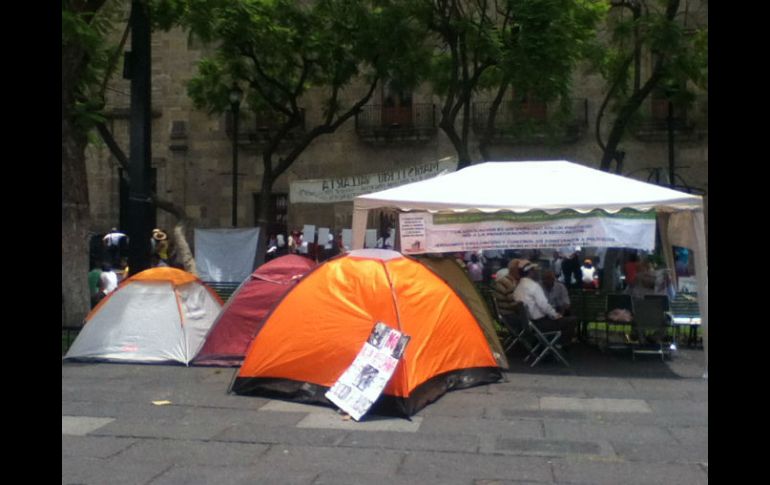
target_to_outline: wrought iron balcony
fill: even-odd
[[[276,133],[284,123],[285,117],[277,115],[246,113],[242,111],[240,116],[238,134],[238,144],[245,147],[258,147],[267,143]],[[305,133],[305,110],[301,109],[301,122],[299,126],[294,128],[289,132],[285,141],[289,141],[300,136]],[[233,131],[233,117],[231,112],[227,112],[225,118],[225,131],[228,138],[232,139]]]
[[[708,113],[707,97],[696,97],[691,107],[687,108],[680,106],[672,105],[671,125],[669,128],[668,109],[668,100],[661,98],[654,98],[649,101],[649,110],[640,109],[640,117],[630,127],[630,131],[638,140],[652,142],[662,142],[668,140],[669,129],[679,141],[696,141],[707,135],[708,131],[707,124]]]
[[[376,105],[366,105],[356,114],[355,121],[356,132],[363,141],[374,144],[387,144],[397,142],[425,142],[433,138],[437,134],[435,108],[434,104],[415,104],[407,107]]]
[[[577,141],[585,132],[588,126],[588,101],[584,98],[571,99],[571,109],[568,115],[557,113],[555,109],[542,103],[525,103],[509,101],[501,103],[498,108],[490,138],[490,143],[497,144],[521,144],[550,142],[555,143],[568,143]],[[477,136],[483,136],[487,128],[488,119],[492,106],[492,102],[478,102],[473,104],[472,115],[472,126]]]

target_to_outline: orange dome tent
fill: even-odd
[[[498,361],[478,321],[458,295],[447,283],[419,261],[389,250],[358,250],[325,262],[304,277],[275,308],[253,340],[231,389],[235,393],[276,397],[298,401],[329,404],[324,394],[353,362],[376,322],[381,321],[411,337],[401,361],[372,412],[381,414],[412,415],[447,391],[500,380],[502,376]]]

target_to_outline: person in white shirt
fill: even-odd
[[[117,288],[118,284],[118,278],[116,274],[112,269],[112,265],[105,263],[102,268],[102,272],[99,278],[99,284],[105,295],[110,293]]]
[[[103,237],[103,243],[109,256],[111,264],[117,264],[122,255],[121,250],[124,244],[128,243],[128,235],[118,231],[117,228],[113,227],[110,232]]]
[[[583,264],[580,268],[582,280],[582,284],[583,288],[588,289],[594,289],[598,288],[599,282],[597,269],[593,265],[591,259],[586,259]]]
[[[565,285],[557,280],[556,273],[552,270],[543,271],[542,280],[542,286],[548,302],[562,315],[566,315],[569,311],[571,302],[570,301],[568,291]]]
[[[577,317],[565,317],[560,313],[549,303],[542,287],[531,277],[538,268],[536,264],[530,263],[518,270],[520,278],[513,295],[514,300],[523,303],[532,322],[543,332],[558,330],[562,331],[561,342],[563,347],[567,347],[576,337]]]
[[[384,234],[377,240],[376,244],[376,248],[385,249],[393,249],[393,233],[392,228],[387,228]]]

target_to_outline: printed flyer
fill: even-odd
[[[377,322],[374,327],[368,339],[352,364],[325,395],[331,401],[357,421],[368,411],[381,394],[394,372],[410,338],[382,322]]]

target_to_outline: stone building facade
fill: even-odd
[[[152,34],[152,163],[157,194],[184,208],[191,222],[188,237],[192,243],[192,228],[231,227],[232,161],[231,123],[227,115],[210,115],[194,108],[185,84],[195,75],[196,64],[206,52],[180,30]],[[357,120],[351,119],[336,132],[316,140],[275,184],[273,192],[278,195],[276,219],[292,229],[307,224],[338,230],[352,225],[352,201],[325,203],[297,203],[287,199],[293,181],[357,176],[405,168],[455,155],[452,144],[437,126],[440,101],[426,86],[412,92],[407,110],[412,122],[399,123],[385,108],[392,104],[386,88],[381,88]],[[504,128],[491,150],[493,160],[534,160],[563,159],[598,168],[601,153],[594,134],[594,123],[606,86],[599,76],[577,72],[573,84],[573,115],[555,139],[547,140],[535,133],[522,137],[506,136]],[[669,159],[668,133],[660,101],[648,99],[642,115],[647,119],[627,135],[621,145],[626,154],[622,174],[641,180],[667,183]],[[703,93],[674,132],[673,152],[676,165],[677,185],[686,185],[699,194],[708,193],[708,97]],[[121,224],[120,202],[121,198],[120,167],[105,145],[99,144],[88,148],[89,192],[95,233],[107,232],[110,227]],[[238,226],[256,226],[256,200],[262,170],[259,143],[260,127],[246,112],[239,131]],[[128,152],[129,81],[116,78],[108,90],[109,124],[119,144]],[[304,108],[308,127],[321,116],[321,108],[310,95]],[[549,118],[552,108],[533,105],[527,107],[531,119]],[[171,216],[158,209],[157,226],[172,228],[175,222]],[[474,105],[475,117],[485,113],[482,99]],[[501,114],[503,126],[507,115]]]

